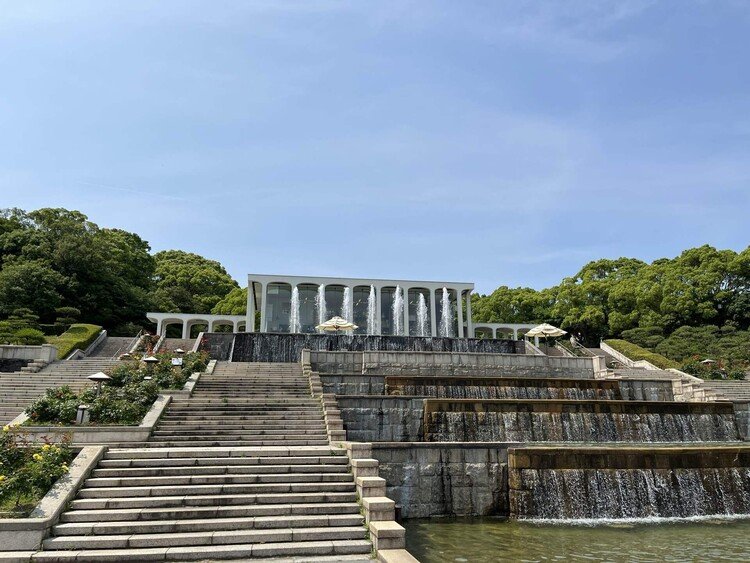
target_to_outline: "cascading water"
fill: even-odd
[[[399,336],[404,335],[403,316],[404,301],[401,286],[397,286],[394,294],[392,307],[393,325],[393,334]]]
[[[425,337],[429,336],[428,325],[428,314],[426,301],[424,295],[420,292],[419,296],[417,308],[417,314],[418,336]]]
[[[318,288],[317,294],[315,300],[315,304],[318,316],[318,324],[323,324],[327,319],[327,315],[325,293],[325,285],[321,284]]]
[[[377,333],[377,304],[376,300],[375,289],[373,285],[371,285],[367,303],[367,334],[373,335]]]
[[[353,312],[352,293],[350,287],[345,287],[344,289],[342,305],[341,315],[346,321],[353,322]]]
[[[453,337],[453,320],[452,309],[450,299],[450,295],[447,288],[445,286],[442,291],[441,316],[439,331],[439,336],[444,337]]]
[[[289,322],[289,333],[297,333],[301,332],[300,313],[300,304],[298,288],[296,286],[292,289]]]

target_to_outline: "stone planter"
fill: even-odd
[[[107,447],[101,446],[88,446],[82,448],[76,457],[71,463],[69,472],[57,481],[28,517],[7,519],[0,520],[0,551],[34,551],[39,549],[43,540],[48,534],[51,527],[55,525],[61,513],[104,454]]]

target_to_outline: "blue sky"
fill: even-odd
[[[502,284],[549,287],[593,258],[629,256],[650,260],[705,243],[738,250],[747,246],[750,205],[750,2],[743,1],[452,1],[336,2],[323,0],[106,2],[0,1],[0,207],[61,206],[83,210],[95,223],[136,231],[157,250],[179,248],[220,260],[240,283],[247,272],[473,281],[482,293]]]

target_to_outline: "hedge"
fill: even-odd
[[[97,337],[102,330],[102,326],[87,324],[72,324],[69,329],[59,336],[55,336],[47,337],[47,343],[56,346],[58,351],[57,355],[58,359],[64,359],[75,349],[85,350]]]
[[[679,368],[680,364],[661,355],[648,350],[625,340],[614,339],[604,341],[605,343],[634,361],[644,360],[649,362],[657,367],[661,369]]]

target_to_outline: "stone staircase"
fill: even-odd
[[[160,352],[170,352],[175,350],[179,348],[186,352],[192,351],[196,338],[191,339],[171,338],[165,338],[162,342],[158,350]]]
[[[208,560],[286,557],[296,560],[369,561],[372,549],[357,500],[355,483],[343,450],[329,447],[321,405],[311,398],[308,381],[297,364],[219,364],[211,375],[203,374],[191,398],[171,403],[146,448],[110,448],[54,528],[52,534],[32,560],[65,561],[119,561]]]
[[[107,336],[88,356],[88,358],[117,358],[122,354],[129,351],[130,347],[134,344],[135,337],[113,337]]]
[[[85,378],[94,373],[106,370],[116,363],[116,360],[104,359],[99,358],[56,362],[47,366],[39,372],[24,372],[0,373],[0,423],[5,424],[11,421],[24,411],[28,405],[45,393],[46,389],[68,385],[75,390],[79,390],[93,384]]]

